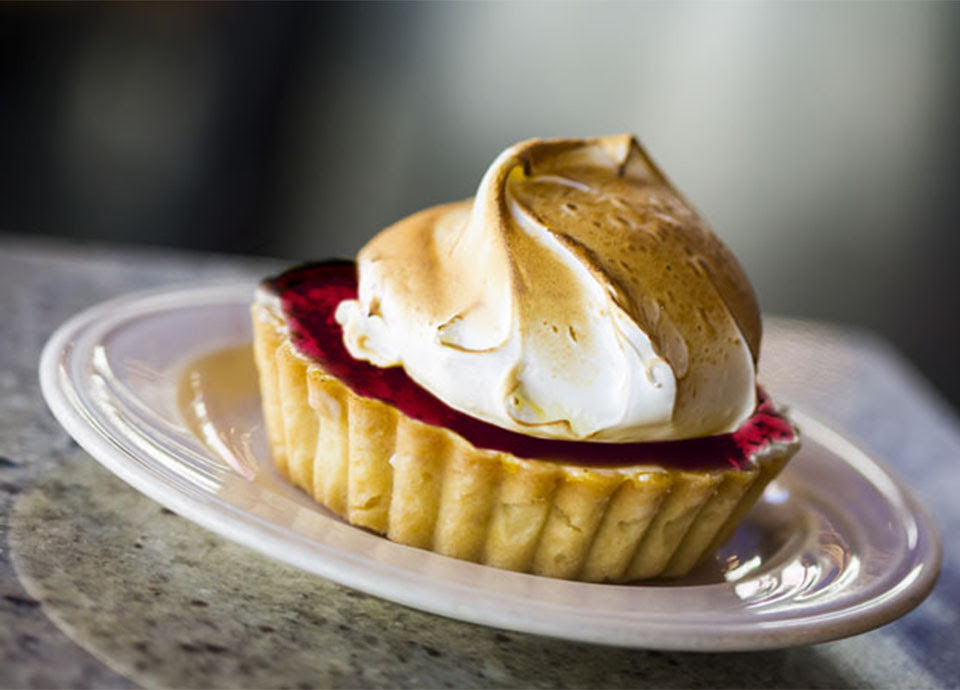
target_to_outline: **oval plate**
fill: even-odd
[[[907,492],[881,465],[841,435],[799,409],[790,412],[804,434],[804,446],[714,559],[683,580],[628,586],[570,582],[498,570],[400,545],[345,523],[278,477],[267,454],[250,345],[249,303],[254,289],[250,284],[142,292],[100,304],[68,320],[48,341],[40,362],[43,395],[57,419],[87,452],[127,483],[185,517],[250,548],[355,589],[444,616],[512,630],[609,645],[692,651],[751,650],[822,642],[863,632],[891,621],[918,605],[932,588],[940,568],[941,551],[933,526]],[[218,352],[213,358],[230,367],[229,381],[216,381],[216,366],[187,370],[189,363]],[[182,408],[201,412],[188,420]]]

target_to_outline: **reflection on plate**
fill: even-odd
[[[705,650],[759,649],[825,641],[861,632],[889,622],[919,604],[932,587],[940,567],[940,549],[932,526],[910,497],[882,467],[839,434],[797,409],[792,414],[804,434],[804,447],[765,494],[732,539],[708,562],[684,580],[629,586],[567,582],[494,569],[399,545],[345,523],[278,477],[267,454],[250,345],[249,302],[252,286],[232,286],[146,293],[122,298],[85,311],[60,328],[48,342],[41,361],[42,392],[57,418],[88,452],[132,486],[191,520],[261,552],[359,590],[442,615],[503,628],[598,643],[662,649]]]

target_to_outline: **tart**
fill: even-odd
[[[760,315],[745,277],[729,252],[677,194],[631,136],[593,139],[524,142],[501,154],[484,177],[475,199],[428,209],[388,228],[362,250],[357,260],[302,265],[263,282],[253,305],[254,342],[266,426],[274,462],[283,475],[346,521],[407,545],[491,566],[551,577],[597,582],[624,582],[685,575],[720,546],[799,446],[798,432],[754,380]]]

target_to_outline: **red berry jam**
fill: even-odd
[[[733,433],[685,440],[630,443],[616,443],[544,439],[513,432],[479,420],[451,408],[409,378],[402,367],[380,368],[351,357],[343,344],[341,329],[334,316],[336,308],[342,300],[357,298],[356,265],[349,261],[329,261],[296,267],[264,282],[264,286],[279,297],[291,338],[300,352],[314,361],[358,395],[383,401],[411,418],[455,432],[477,447],[506,452],[522,458],[551,460],[584,465],[618,466],[640,464],[654,464],[681,470],[706,470],[749,467],[754,456],[772,442],[790,442],[796,439],[795,429],[775,408],[762,389],[758,389],[758,405],[753,415]]]

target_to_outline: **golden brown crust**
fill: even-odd
[[[269,441],[276,466],[287,478],[350,523],[382,533],[393,541],[496,567],[553,577],[599,582],[625,582],[659,576],[683,576],[724,541],[796,448],[790,447],[762,461],[754,469],[707,472],[672,471],[646,466],[595,469],[555,462],[522,459],[506,453],[477,448],[449,430],[421,423],[384,403],[356,395],[341,382],[298,354],[285,334],[281,321],[267,306],[253,306],[255,350]]]

